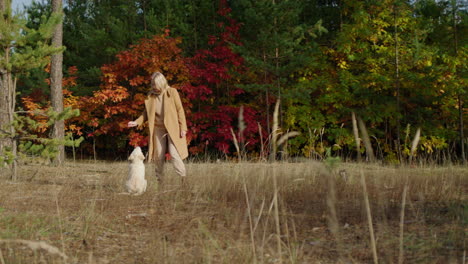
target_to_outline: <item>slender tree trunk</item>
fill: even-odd
[[[341,33],[343,26],[343,2],[341,1],[338,2],[339,8],[339,13],[340,21],[340,25],[339,29]]]
[[[395,79],[396,101],[396,112],[397,110],[396,117],[396,134],[397,132],[396,146],[398,157],[400,162],[402,162],[401,148],[400,143],[400,122],[399,118],[400,110],[400,87],[399,64],[399,49],[398,44],[399,46],[398,38],[398,34],[397,29],[398,31],[397,22],[397,7],[395,3],[394,8],[394,31],[395,51],[394,49],[395,57]]]
[[[271,127],[270,121],[269,110],[270,112],[269,101],[269,88],[268,86],[266,87],[265,96],[266,111],[267,123],[267,131],[270,132],[270,125]],[[267,73],[266,66],[265,66],[264,73],[264,83],[266,86],[267,82]],[[265,50],[263,48],[263,59],[264,65],[265,65],[267,61],[266,54]]]
[[[7,131],[7,126],[9,118],[8,115],[8,110],[7,97],[8,97],[6,77],[6,69],[0,69],[0,130],[3,131]],[[0,154],[4,153],[5,146],[8,146],[8,141],[9,140],[0,138]],[[4,0],[0,0],[0,15],[4,16],[3,15],[6,9],[6,1]],[[1,39],[3,37],[1,36],[0,36]],[[6,50],[5,53],[6,55]]]
[[[409,161],[410,165],[412,165],[413,159],[416,152],[417,148],[418,145],[420,140],[421,128],[418,127],[415,134],[414,138],[411,144],[410,156],[410,160]]]
[[[192,11],[192,15],[194,23],[194,33],[193,31],[194,37],[194,50],[198,50],[198,30],[197,23],[196,6],[193,0],[191,1]]]
[[[63,73],[62,69],[63,65],[63,53],[61,52],[56,54],[52,55],[51,64],[51,100],[52,108],[57,112],[63,112],[63,100],[62,81]],[[57,47],[61,47],[63,39],[63,23],[61,22],[56,26],[53,37],[52,42],[52,46]],[[52,133],[52,137],[59,140],[63,140],[64,136],[64,120],[57,120],[54,125]],[[63,145],[58,145],[58,155],[55,162],[60,165],[64,162],[65,158],[65,150]],[[62,13],[62,0],[52,0],[52,13]]]
[[[274,162],[276,160],[277,146],[277,142],[279,130],[278,117],[279,110],[280,100],[278,99],[275,105],[275,107],[273,115],[273,125],[271,133],[270,148],[270,162]]]
[[[461,159],[464,165],[465,163],[466,165],[465,147],[464,138],[464,133],[463,106],[463,101],[462,97],[461,92],[458,92],[458,96],[459,116],[459,137],[460,145]],[[452,15],[454,34],[454,48],[455,56],[458,56],[458,36],[456,20],[456,15],[457,9],[456,4],[457,6],[457,2],[456,0],[452,0]]]
[[[166,11],[166,28],[169,28],[169,9],[167,0],[165,3]]]
[[[11,72],[7,73],[8,90],[7,88],[9,95],[9,114],[8,112],[9,118],[9,124],[13,124],[15,107],[16,103],[16,77],[14,81],[13,82]],[[12,125],[10,125],[10,129],[11,143],[10,141],[13,158],[13,161],[11,165],[11,179],[14,181],[18,180],[17,179],[17,143],[15,127]]]
[[[373,162],[375,161],[375,157],[368,133],[365,125],[362,119],[358,116],[357,115],[357,120],[359,128],[362,134],[362,138],[366,151],[367,158],[369,162]]]
[[[146,11],[147,2],[148,1],[144,0],[140,3],[142,4],[142,9],[143,25],[145,33],[146,36],[147,28],[146,13],[147,9]]]
[[[279,125],[282,127],[283,120],[281,112],[281,89],[279,75],[279,55],[278,36],[278,30],[277,32],[278,23],[276,15],[275,14],[274,23],[274,28],[275,48],[275,68],[276,82],[278,97],[277,99],[280,101],[279,110]],[[276,5],[276,1],[272,0],[273,5]]]
[[[8,131],[8,119],[9,121],[8,112],[7,89],[6,74],[3,69],[2,69],[0,80],[0,130],[2,134],[3,134]],[[0,155],[4,153],[5,147],[9,145],[8,142],[9,142],[8,138],[0,138]]]
[[[465,151],[464,134],[464,129],[463,110],[463,101],[460,94],[459,96],[458,94],[459,113],[459,131],[460,137],[461,153],[461,157],[463,164],[466,164],[467,160],[466,159]]]
[[[6,146],[10,147],[13,157],[13,161],[10,166],[11,172],[11,179],[16,182],[17,178],[17,165],[16,158],[17,154],[16,133],[15,129],[13,125],[15,105],[16,87],[16,79],[13,83],[12,77],[12,73],[7,70],[6,69],[2,79],[3,88],[5,92],[5,105],[6,111],[4,131],[8,134],[4,141],[4,147]],[[4,58],[7,65],[10,61],[10,47],[5,48],[5,56]]]
[[[355,139],[356,145],[357,157],[357,161],[360,162],[361,162],[360,144],[361,139],[359,137],[359,132],[357,123],[356,118],[356,116],[354,112],[352,112],[352,119],[353,131]]]

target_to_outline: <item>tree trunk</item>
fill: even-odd
[[[10,137],[9,144],[11,144],[11,149],[13,157],[13,161],[11,165],[11,179],[16,182],[17,178],[17,145],[18,147],[16,136],[16,131],[14,126],[12,125],[14,120],[14,114],[16,102],[16,78],[13,82],[11,72],[7,72],[7,87],[8,87],[7,91],[9,96],[8,101],[8,110],[10,129]],[[6,57],[9,58],[9,50]]]
[[[3,131],[7,131],[7,126],[9,118],[8,116],[8,112],[7,95],[8,97],[7,88],[7,79],[6,70],[4,69],[0,69],[0,130]],[[0,155],[3,154],[5,148],[8,144],[6,139],[0,138]],[[0,13],[3,17],[3,13],[4,13],[6,8],[5,3],[6,5],[5,0],[0,0]]]
[[[417,130],[415,134],[414,138],[411,145],[410,156],[409,164],[412,165],[413,159],[416,152],[417,147],[420,140],[421,128],[417,128]]]
[[[11,175],[10,177],[14,182],[17,178],[17,164],[16,160],[17,150],[17,145],[15,139],[15,129],[12,124],[13,124],[15,104],[15,97],[16,93],[15,89],[16,81],[13,83],[11,73],[12,72],[4,71],[1,78],[2,99],[2,108],[1,106],[2,116],[1,125],[2,133],[6,133],[6,136],[0,140],[0,154],[5,154],[6,148],[7,146],[13,157],[13,161],[10,167]],[[8,47],[5,51],[5,59],[7,63],[9,60],[9,54],[10,50]]]
[[[465,148],[464,137],[464,133],[463,106],[463,102],[461,94],[461,92],[458,92],[458,96],[459,116],[459,137],[460,145],[461,159],[463,164],[466,164]],[[457,2],[456,0],[452,0],[452,12],[453,18],[452,16],[453,22],[454,48],[455,56],[458,56],[458,36],[456,19],[457,7]]]
[[[8,115],[8,104],[7,95],[8,97],[7,88],[7,76],[3,69],[2,69],[0,80],[0,130],[2,134],[3,134],[8,131],[9,116]],[[8,138],[2,138],[4,137],[0,138],[0,155],[4,153],[5,147],[11,145],[7,142],[9,142]]]
[[[459,113],[459,134],[461,149],[461,155],[462,163],[465,164],[467,163],[465,152],[464,133],[464,129],[463,110],[463,102],[460,94],[458,95]]]
[[[359,129],[360,130],[362,134],[362,138],[366,151],[367,158],[369,162],[373,162],[375,161],[375,157],[368,133],[365,125],[362,119],[358,116],[357,117],[357,118]]]
[[[269,114],[270,109],[269,104],[269,86],[267,85],[266,87],[265,96],[266,111],[267,123],[267,130],[269,133],[270,129],[270,118]],[[266,54],[265,50],[263,50],[263,54],[264,70],[264,84],[266,85],[267,83],[267,77],[266,60],[267,62]]]
[[[400,110],[400,87],[399,64],[399,54],[397,24],[397,8],[395,4],[394,7],[394,37],[395,45],[394,49],[395,59],[395,79],[396,101],[396,112],[397,110],[396,117],[396,134],[397,132],[396,145],[397,153],[399,161],[402,162],[402,158],[400,142],[400,122],[399,118]]]
[[[279,131],[278,116],[279,110],[280,100],[278,99],[275,105],[275,107],[273,115],[273,125],[271,133],[270,148],[270,162],[272,162],[276,160],[277,146],[277,142]]]
[[[13,156],[13,161],[10,167],[11,171],[11,180],[17,180],[17,164],[16,160],[17,150],[17,146],[15,138],[15,128],[12,126],[14,117],[16,89],[16,79],[13,81],[12,73],[5,68],[1,68],[0,71],[0,128],[5,137],[0,139],[0,155],[5,155],[6,147],[10,148],[11,153]],[[11,24],[11,17],[6,15],[11,6],[11,2],[3,0],[0,0],[0,14],[7,25]],[[3,49],[4,55],[3,59],[5,64],[6,65],[10,63],[10,55],[11,49],[9,45]]]
[[[279,74],[279,50],[277,25],[278,25],[276,14],[275,13],[274,24],[274,29],[275,49],[275,67],[276,81],[278,98],[276,99],[280,101],[279,110],[279,126],[283,127],[282,126],[283,122],[281,107],[281,88]],[[276,4],[275,0],[272,0],[273,5],[275,6]]]
[[[357,162],[361,162],[360,144],[361,139],[359,137],[359,132],[356,119],[356,116],[354,112],[352,112],[352,119],[353,131],[355,139],[356,144],[357,156]]]
[[[63,101],[62,80],[63,74],[62,70],[63,58],[63,53],[61,52],[56,54],[52,55],[51,64],[51,100],[52,108],[57,112],[63,112]],[[63,39],[63,23],[61,22],[56,26],[53,37],[52,42],[52,47],[61,47]],[[52,134],[52,138],[59,140],[63,140],[64,136],[64,120],[57,120],[54,124]],[[57,164],[61,164],[65,161],[65,156],[64,145],[60,144],[58,147],[58,155],[55,161]],[[62,0],[52,0],[52,13],[62,13]]]

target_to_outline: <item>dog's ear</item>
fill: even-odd
[[[141,152],[140,152],[137,157],[142,160],[145,160],[145,157],[143,153]]]
[[[133,161],[134,160],[136,155],[137,155],[138,151],[135,150],[137,149],[134,149],[128,159],[129,161]]]

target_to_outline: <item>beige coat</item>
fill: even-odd
[[[163,100],[164,104],[164,125],[182,160],[188,157],[188,151],[186,138],[181,138],[180,135],[181,131],[187,131],[187,128],[184,110],[178,92],[175,88],[170,88],[163,94],[164,98]],[[148,161],[153,161],[154,145],[153,139],[154,135],[155,118],[156,96],[152,95],[145,100],[145,110],[141,116],[135,121],[140,129],[145,121],[148,121],[149,131],[149,138]]]

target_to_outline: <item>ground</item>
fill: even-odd
[[[406,263],[465,263],[468,204],[468,168],[459,166],[441,167],[428,166],[412,167],[385,167],[376,165],[339,163],[329,167],[319,162],[305,161],[298,163],[188,163],[188,185],[182,185],[172,168],[167,166],[165,184],[159,187],[154,177],[152,165],[147,165],[146,175],[149,185],[146,193],[140,196],[131,196],[123,193],[129,165],[124,162],[69,162],[61,167],[34,165],[21,165],[17,182],[8,181],[8,170],[3,169],[0,179],[0,263],[255,263],[338,263],[372,263],[375,257],[382,263],[396,263],[402,256]],[[368,218],[369,213],[376,247],[373,251]],[[36,241],[44,241],[43,248],[34,248]],[[402,197],[405,192],[404,211]],[[364,192],[362,178],[366,188]]]

